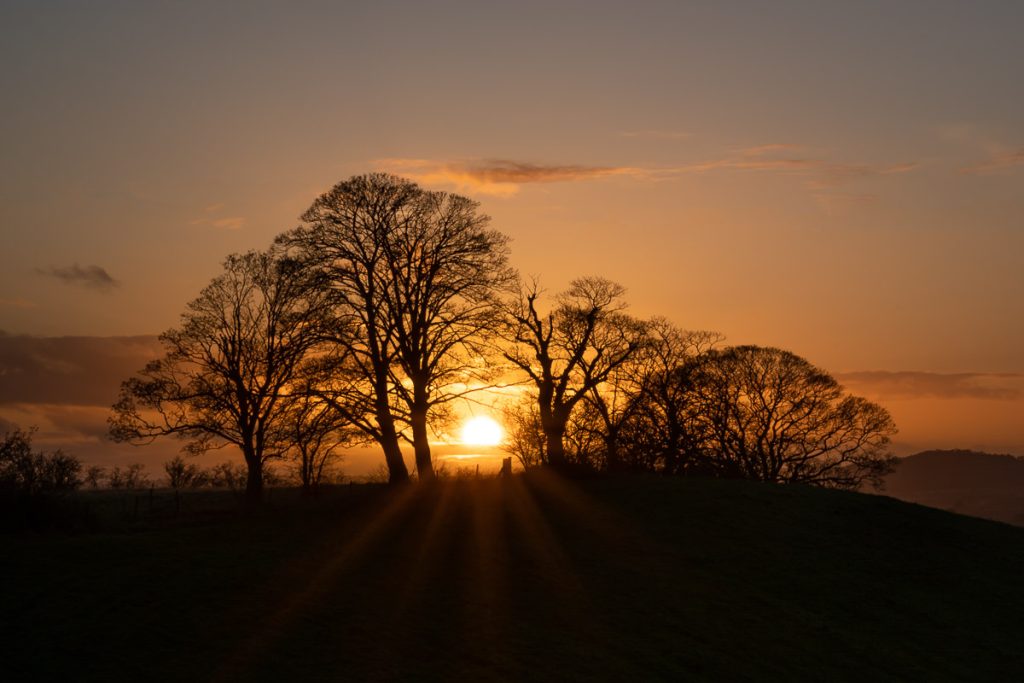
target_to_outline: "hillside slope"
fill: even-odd
[[[426,491],[390,492],[355,486],[317,501],[280,506],[254,519],[230,515],[195,526],[89,536],[6,537],[0,582],[3,623],[0,645],[6,680],[126,680],[141,677],[160,680],[719,680],[1010,680],[1023,670],[1024,530],[868,495],[730,481],[647,478],[564,482],[544,475],[505,481],[456,481]]]
[[[920,453],[901,459],[893,473],[886,478],[885,493],[899,499],[970,515],[1016,524],[1024,526],[1024,459],[1008,455],[1000,455],[964,450],[934,450]]]

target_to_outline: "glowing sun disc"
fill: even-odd
[[[502,427],[494,420],[485,416],[478,416],[470,419],[464,423],[461,432],[461,442],[466,445],[485,446],[496,446],[502,442],[503,434]]]

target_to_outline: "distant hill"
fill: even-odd
[[[995,681],[1018,681],[1023,667],[1024,529],[902,502],[889,497],[742,481],[638,477],[567,482],[540,473],[506,479],[469,479],[392,492],[370,485],[342,487],[304,501],[279,489],[261,515],[214,514],[217,491],[181,497],[192,516],[182,523],[160,518],[122,532],[0,536],[0,658],[3,681],[341,681]],[[81,492],[80,508],[105,497]],[[148,496],[139,510],[146,520]]]
[[[970,515],[1024,525],[1024,458],[1003,454],[992,454],[967,450],[931,450],[903,458],[897,466],[895,472],[886,478],[884,493],[899,499]]]

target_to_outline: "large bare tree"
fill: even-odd
[[[564,439],[574,409],[634,355],[644,342],[644,325],[624,312],[624,287],[603,278],[588,277],[574,280],[568,289],[556,298],[554,307],[544,313],[539,303],[542,291],[536,281],[521,285],[518,294],[506,303],[502,330],[506,345],[504,353],[506,359],[525,373],[535,388],[540,423],[545,439],[545,456],[552,467],[565,468],[568,464]]]
[[[643,342],[629,359],[611,372],[605,382],[592,388],[586,400],[588,409],[596,418],[594,422],[604,446],[604,465],[608,470],[627,469],[651,469],[655,460],[670,465],[671,455],[651,442],[641,445],[635,440],[655,434],[654,439],[667,437],[673,439],[685,429],[671,403],[675,397],[671,385],[664,381],[675,369],[693,361],[723,339],[721,335],[712,332],[683,330],[664,317],[655,317],[645,321]]]
[[[495,292],[511,280],[506,236],[487,228],[489,221],[473,200],[447,193],[426,191],[409,181],[385,173],[352,177],[318,198],[302,218],[305,224],[278,239],[315,270],[333,294],[337,308],[336,319],[347,321],[341,334],[334,335],[333,364],[338,371],[323,397],[383,448],[391,482],[405,481],[409,476],[401,453],[400,438],[413,443],[418,476],[425,481],[434,477],[428,434],[431,421],[443,415],[442,407],[464,393],[484,371],[482,342],[494,320]]]
[[[853,489],[865,482],[877,484],[891,470],[893,459],[887,448],[896,428],[887,410],[862,398],[846,394],[833,377],[793,353],[776,348],[742,346],[706,353],[698,362],[681,369],[676,379],[680,390],[687,392],[686,411],[692,430],[701,436],[698,445],[709,465],[720,474],[777,482],[800,482],[835,488]]]
[[[194,453],[233,444],[242,452],[248,471],[246,492],[249,502],[258,501],[262,494],[264,462],[280,456],[289,445],[287,423],[291,385],[311,351],[319,344],[330,313],[325,300],[309,282],[305,269],[276,250],[228,256],[223,271],[188,305],[179,326],[160,335],[164,356],[147,364],[138,374],[123,383],[109,423],[113,440],[145,444],[160,436],[171,435],[188,440],[187,450]]]

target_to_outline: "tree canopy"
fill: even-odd
[[[197,454],[229,444],[239,447],[248,468],[247,496],[258,500],[262,487],[264,462],[282,455],[289,447],[290,432],[285,421],[292,382],[297,378],[308,355],[323,339],[325,325],[330,319],[324,294],[310,284],[306,270],[274,249],[266,252],[253,251],[229,256],[224,262],[224,270],[188,306],[179,326],[160,335],[164,356],[147,364],[136,376],[125,381],[109,422],[112,439],[141,444],[169,434],[187,440],[186,450]]]
[[[301,216],[301,225],[279,236],[269,250],[228,256],[223,271],[188,306],[179,326],[160,335],[165,353],[123,384],[109,424],[112,437],[139,444],[167,434],[183,438],[192,454],[231,444],[245,457],[249,498],[259,498],[266,461],[287,456],[295,460],[304,486],[312,490],[344,446],[373,441],[381,447],[392,484],[411,478],[401,446],[411,445],[420,481],[434,478],[430,439],[453,418],[453,404],[482,389],[494,387],[496,378],[530,387],[506,413],[508,448],[526,467],[541,463],[563,469],[576,465],[599,470],[641,469],[673,474],[697,473],[846,488],[880,480],[892,464],[887,448],[896,428],[885,409],[845,393],[834,378],[788,350],[751,346],[719,348],[720,334],[682,330],[664,318],[639,319],[628,314],[624,287],[603,277],[580,277],[548,302],[536,279],[522,281],[509,264],[509,241],[470,198],[429,190],[394,175],[378,173],[352,177],[319,196]],[[187,472],[184,463],[176,462],[174,475]]]
[[[514,276],[508,264],[508,237],[488,228],[490,218],[479,212],[479,203],[461,196],[424,190],[410,181],[381,173],[352,177],[318,198],[302,217],[303,225],[278,239],[312,270],[332,295],[336,318],[347,324],[330,337],[335,346],[335,369],[348,369],[343,380],[324,387],[323,393],[338,411],[383,447],[392,482],[409,477],[399,448],[402,437],[413,444],[418,475],[423,479],[433,478],[428,429],[433,419],[444,420],[444,406],[464,393],[468,384],[485,373],[483,340],[490,334],[498,293]]]
[[[865,482],[877,484],[893,465],[888,446],[896,426],[885,409],[862,398],[848,395],[832,376],[791,352],[771,347],[739,346],[718,350],[710,350],[666,374],[642,400],[631,436],[635,449],[661,453],[661,466],[669,472],[692,472],[787,483],[798,482],[837,488],[854,488]]]

